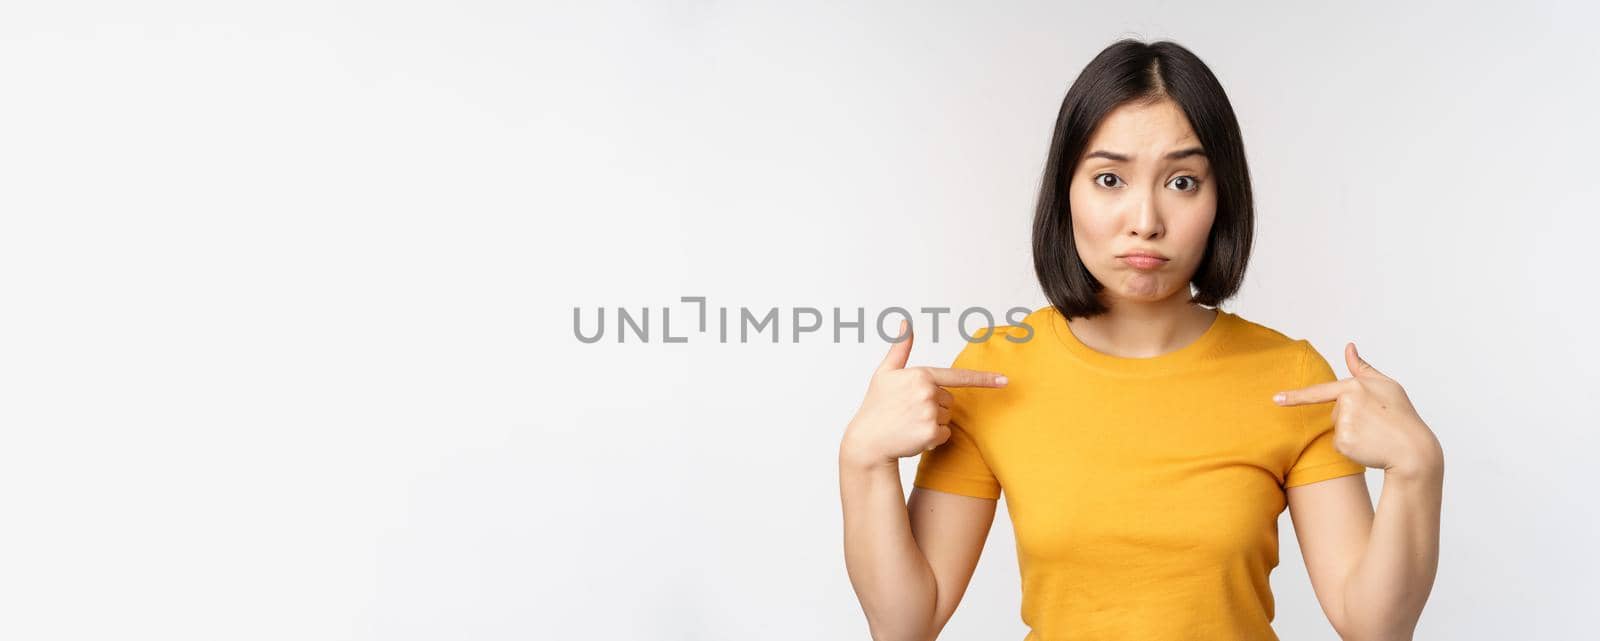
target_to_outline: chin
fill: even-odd
[[[1116,299],[1137,302],[1155,302],[1164,300],[1178,294],[1188,295],[1186,288],[1175,288],[1162,284],[1157,291],[1153,291],[1125,284],[1109,290]]]
[[[1170,297],[1172,293],[1149,294],[1139,293],[1125,293],[1117,293],[1117,298],[1121,300],[1136,302],[1151,303],[1163,300]]]

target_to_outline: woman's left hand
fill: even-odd
[[[1352,460],[1367,467],[1413,475],[1437,472],[1442,466],[1442,451],[1435,435],[1417,413],[1404,389],[1398,382],[1382,373],[1359,356],[1351,341],[1345,347],[1345,360],[1352,377],[1278,393],[1273,400],[1284,407],[1333,401],[1334,443],[1337,450]]]

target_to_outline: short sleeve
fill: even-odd
[[[997,390],[953,387],[948,389],[954,398],[949,426],[951,435],[944,443],[920,455],[913,486],[979,498],[998,499],[1001,493],[1001,486],[982,454],[975,434],[983,421],[985,392],[992,394]],[[982,340],[984,331],[973,338],[981,340],[965,345],[950,367],[992,371],[991,351]],[[1006,340],[1000,336],[990,335],[989,340]]]
[[[1000,496],[1001,486],[982,457],[975,442],[967,431],[952,420],[950,424],[951,436],[946,442],[924,453],[920,457],[914,482],[915,486],[979,498],[996,499]]]
[[[1297,457],[1286,475],[1284,489],[1339,477],[1365,473],[1366,467],[1350,459],[1337,450],[1334,444],[1333,403],[1329,402],[1294,407],[1304,412],[1299,423],[1304,427]],[[1309,342],[1302,340],[1303,364],[1301,371],[1304,377],[1300,387],[1338,380],[1328,362]]]

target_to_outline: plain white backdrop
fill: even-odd
[[[835,457],[839,438],[886,346],[809,336],[799,342],[580,343],[572,332],[572,309],[685,307],[678,298],[703,295],[714,308],[1043,306],[1029,258],[1029,226],[1051,128],[1065,89],[1094,54],[1119,37],[1171,38],[1192,49],[1219,75],[1242,122],[1258,205],[1258,239],[1243,293],[1223,307],[1317,346],[1342,377],[1344,340],[1404,385],[1447,452],[1441,567],[1418,639],[1569,639],[1591,631],[1600,575],[1593,473],[1597,438],[1597,97],[1593,6],[1542,4],[885,3],[812,6],[801,3],[87,2],[11,3],[0,9],[0,631],[5,639],[867,639],[866,625],[844,570]],[[1009,521],[1002,508],[966,598],[942,639],[1021,639],[1019,582]],[[1335,639],[1313,598],[1286,513],[1281,520],[1276,629],[1285,640]],[[947,318],[940,343],[918,340],[912,363],[946,365],[960,347]]]

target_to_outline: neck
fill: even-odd
[[[1168,298],[1156,301],[1141,301],[1122,299],[1107,299],[1108,312],[1091,318],[1075,318],[1068,321],[1071,331],[1082,342],[1097,351],[1116,356],[1132,358],[1148,358],[1171,352],[1190,344],[1206,332],[1220,312],[1191,302],[1186,290]]]

